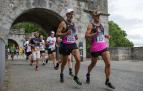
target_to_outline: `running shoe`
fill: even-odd
[[[76,76],[75,75],[73,80],[79,85],[82,85],[82,82],[80,82],[79,78]]]

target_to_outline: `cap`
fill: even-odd
[[[92,15],[96,16],[100,16],[101,14],[101,12],[100,11],[94,10],[93,12],[92,10]]]
[[[69,13],[70,13],[75,11],[71,8],[70,8],[66,10],[66,14]]]
[[[51,30],[51,34],[54,34],[56,32],[52,31]]]

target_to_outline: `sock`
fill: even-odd
[[[109,82],[109,78],[107,78],[106,81],[107,84]]]
[[[69,68],[69,72],[72,73],[72,68]]]

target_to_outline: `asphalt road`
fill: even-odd
[[[8,91],[112,91],[114,90],[110,89],[104,85],[105,82],[104,65],[103,61],[101,59],[97,64],[97,65],[93,70],[91,74],[91,84],[86,84],[85,80],[85,76],[87,71],[87,67],[90,62],[89,60],[82,62],[81,63],[81,67],[79,75],[80,78],[83,83],[83,85],[81,86],[76,85],[73,80],[73,78],[68,75],[68,67],[65,68],[65,82],[60,84],[59,77],[60,70],[54,70],[52,62],[49,62],[47,65],[43,66],[40,64],[39,72],[38,70],[37,73],[34,69],[34,66],[30,66],[27,61],[23,60],[18,60],[16,61],[12,61],[11,60],[9,69],[10,75],[9,83],[10,82]],[[111,63],[112,69],[111,80],[113,84],[114,84],[116,88],[114,91],[143,91],[143,61],[136,61],[136,62],[128,60],[129,61],[112,61]]]

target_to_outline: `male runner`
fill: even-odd
[[[109,39],[110,37],[110,35],[105,35],[104,32],[104,28],[101,23],[100,20],[100,15],[102,14],[97,11],[94,11],[90,14],[92,14],[93,20],[93,21],[89,23],[85,36],[87,38],[88,38],[92,39],[91,50],[90,48],[92,58],[91,59],[91,63],[88,67],[88,71],[86,75],[86,82],[89,83],[90,83],[90,73],[94,66],[96,65],[98,56],[102,56],[103,61],[104,59],[105,67],[105,72],[106,78],[105,85],[106,85],[111,88],[114,89],[116,88],[111,84],[111,83],[109,79],[111,71],[110,59],[109,56],[110,58],[109,52],[107,48],[108,48],[107,44],[105,40],[105,38]]]
[[[54,37],[55,33],[54,31],[51,31],[50,35],[47,39],[46,41],[48,45],[48,52],[49,60],[52,60],[54,65],[54,69],[55,68],[56,62],[56,46],[55,48],[56,41],[56,37]]]
[[[57,32],[56,36],[57,34],[57,36],[62,38],[62,41],[60,47],[60,52],[62,56],[62,62],[61,66],[60,81],[63,82],[64,82],[64,76],[63,72],[68,59],[68,57],[72,52],[72,54],[74,57],[76,61],[75,68],[75,73],[74,80],[78,85],[82,85],[82,84],[79,79],[78,77],[78,73],[80,68],[80,53],[76,43],[76,39],[77,37],[76,32],[75,25],[72,20],[73,19],[74,11],[73,9],[67,9],[66,13],[66,17],[67,17],[66,21],[62,21],[59,26]]]
[[[38,62],[40,58],[40,42],[42,42],[39,36],[39,33],[38,32],[34,33],[34,35],[35,37],[30,40],[30,42],[32,49],[32,57],[33,61],[37,61],[36,62],[35,70],[38,71]]]
[[[24,45],[25,49],[26,54],[25,52],[26,56],[26,60],[29,60],[30,61],[30,65],[32,65],[33,61],[32,58],[32,54],[31,56],[32,52],[31,45],[30,44],[30,40],[32,39],[28,38]]]
[[[40,35],[41,42],[40,43],[40,52],[42,60],[42,64],[45,65],[46,61],[45,63],[45,41],[43,37],[43,35]]]

